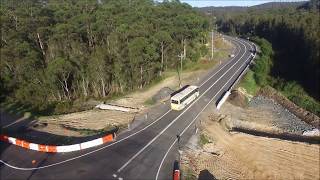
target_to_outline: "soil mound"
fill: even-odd
[[[236,106],[242,107],[246,107],[247,105],[247,100],[246,98],[240,91],[236,90],[232,90],[230,95],[228,99],[228,101],[232,104]]]

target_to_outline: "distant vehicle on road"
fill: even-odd
[[[199,89],[197,86],[193,86],[187,85],[177,91],[171,94],[171,109],[176,110],[178,111],[183,109],[194,100],[199,96]]]
[[[235,55],[234,54],[230,54],[229,57],[233,58]]]

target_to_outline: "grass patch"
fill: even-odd
[[[196,62],[192,61],[188,61],[185,65],[184,63],[184,71],[190,72],[192,71],[203,70],[207,70],[215,66],[219,61],[228,57],[228,52],[226,51],[215,51],[213,55],[213,60],[201,59],[200,60]]]
[[[209,69],[214,66],[217,62],[213,60],[209,61],[211,60],[200,60],[197,62],[190,61],[185,64],[183,68],[184,68],[183,72],[190,72],[200,70],[205,70]]]
[[[206,135],[202,134],[200,135],[200,139],[199,143],[201,147],[210,142],[210,141],[207,137]]]
[[[197,180],[197,176],[196,176],[194,171],[190,168],[186,168],[183,172],[182,170],[182,175],[184,178],[182,179],[189,180]]]
[[[30,112],[31,110],[30,108],[24,105],[22,105],[18,103],[5,102],[7,103],[1,103],[1,108],[2,110],[11,114],[15,114],[19,116],[23,116],[25,112]]]
[[[67,129],[70,130],[78,132],[82,135],[89,136],[101,134],[101,135],[109,133],[114,131],[118,131],[121,127],[109,126],[99,130],[85,129],[80,129],[72,127],[67,127],[62,125],[62,127]]]
[[[241,87],[243,87],[248,93],[252,95],[256,95],[257,91],[258,93],[259,87],[256,82],[254,78],[254,72],[250,70],[249,70],[241,81],[240,86]]]
[[[147,99],[144,103],[145,105],[150,106],[156,104],[156,101],[152,98]]]
[[[278,91],[279,91],[290,100],[297,105],[317,115],[318,116],[320,116],[320,105],[319,101],[316,100],[307,94],[301,85],[293,81],[294,82],[288,82],[282,81],[284,82],[278,82],[276,83],[278,84],[274,85]]]

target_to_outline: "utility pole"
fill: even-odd
[[[213,42],[214,44],[214,36],[213,38],[214,34],[213,29],[212,30],[211,36],[212,34],[211,43],[211,60],[213,60],[214,47]]]
[[[177,56],[180,58],[180,74],[178,70],[179,80],[179,87],[183,86],[182,85],[181,81],[181,77],[179,76],[182,76],[182,60],[184,56],[185,55],[181,54]]]
[[[211,41],[211,60],[213,60],[214,48],[214,32],[216,25],[216,18],[217,17],[213,16],[213,9],[212,11],[212,15],[213,17],[212,24],[213,22],[212,27],[211,38],[212,36]]]

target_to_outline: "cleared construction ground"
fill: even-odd
[[[238,102],[230,101],[224,104],[219,112],[214,109],[214,105],[201,119],[201,126],[200,137],[198,140],[198,145],[188,145],[183,152],[182,159],[182,166],[183,174],[185,179],[197,179],[200,173],[206,170],[212,176],[218,179],[320,179],[320,147],[319,143],[310,143],[259,136],[234,131],[230,131],[230,126],[237,127],[242,127],[247,129],[278,134],[285,132],[302,135],[302,131],[306,131],[312,129],[313,127],[303,122],[298,122],[296,117],[286,115],[287,119],[284,119],[279,112],[278,107],[270,108],[271,102],[266,103],[264,99],[253,100],[256,104],[247,106],[246,107],[244,102],[239,102],[242,97],[233,98]],[[284,113],[291,113],[284,110]]]

